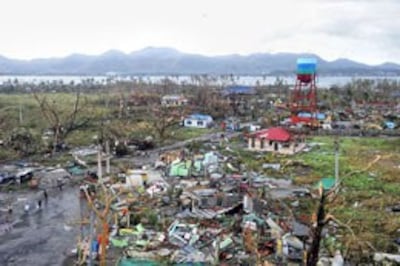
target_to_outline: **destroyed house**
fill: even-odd
[[[207,152],[204,156],[196,158],[192,160],[187,159],[187,160],[184,159],[182,160],[179,158],[173,161],[169,166],[169,176],[184,177],[193,176],[197,176],[200,174],[204,174],[204,170],[210,173],[214,172],[218,169],[219,163],[218,155],[213,152]]]
[[[187,177],[191,175],[192,165],[192,161],[188,160],[189,161],[183,161],[177,160],[173,162],[172,162],[169,168],[169,176],[183,177]]]
[[[164,106],[168,107],[177,106],[183,106],[187,104],[188,102],[187,98],[181,95],[166,95],[162,97],[161,101],[161,105]]]

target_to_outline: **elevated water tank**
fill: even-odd
[[[316,71],[316,67],[317,61],[315,58],[299,58],[297,61],[297,79],[304,83],[310,83]]]
[[[297,61],[297,74],[314,74],[316,71],[317,60],[314,58],[298,58]]]

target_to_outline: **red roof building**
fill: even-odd
[[[258,131],[253,134],[252,133],[252,137],[259,138],[259,139],[264,138],[267,140],[272,141],[283,142],[287,142],[291,140],[291,135],[288,131],[283,128],[279,127],[275,127],[271,128]]]
[[[299,151],[305,147],[305,144],[300,142],[298,139],[293,137],[292,134],[285,129],[281,127],[274,127],[272,128],[266,129],[255,132],[251,134],[248,140],[248,146],[249,150],[262,151],[268,151],[280,153],[285,154],[293,154]]]

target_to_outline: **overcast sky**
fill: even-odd
[[[216,0],[1,0],[0,31],[0,54],[8,57],[27,59],[41,57],[65,56],[71,53],[98,54],[111,49],[116,49],[129,52],[149,46],[168,46],[186,52],[216,55],[236,53],[243,54],[258,52],[306,52],[315,53],[329,60],[344,57],[372,64],[388,61],[400,63],[400,0]]]

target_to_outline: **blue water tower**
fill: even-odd
[[[301,81],[307,83],[311,82],[311,81],[316,73],[317,59],[315,58],[298,58],[297,61],[297,78]]]

